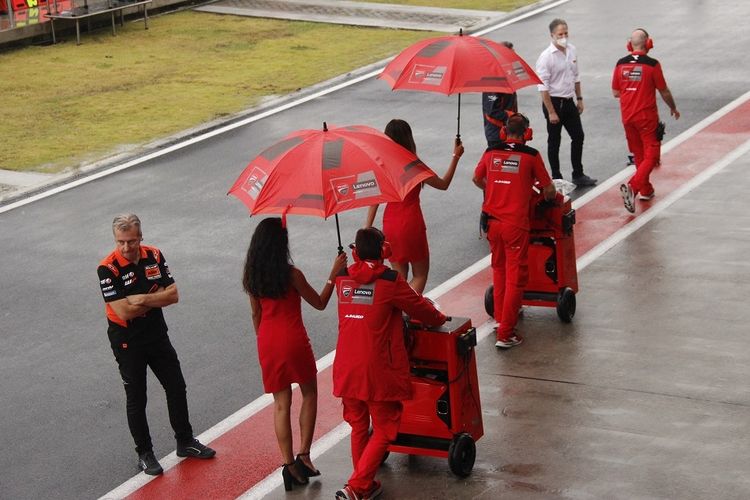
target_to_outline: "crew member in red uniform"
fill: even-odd
[[[555,189],[539,152],[524,143],[531,137],[528,119],[523,114],[516,114],[509,118],[505,131],[506,141],[497,148],[490,148],[484,153],[475,170],[473,181],[479,188],[484,190],[484,201],[482,209],[489,217],[487,237],[491,248],[494,295],[494,316],[498,323],[496,347],[506,349],[522,343],[523,339],[515,330],[524,288],[528,280],[527,258],[529,239],[529,208],[535,182],[541,187],[546,200],[555,198]]]
[[[670,109],[670,113],[675,119],[679,119],[680,115],[664,77],[660,63],[646,54],[653,47],[653,43],[646,30],[639,28],[633,31],[627,47],[631,53],[617,62],[612,77],[612,90],[614,97],[620,99],[621,116],[629,149],[635,159],[636,173],[626,184],[622,184],[620,188],[625,208],[631,213],[635,213],[635,197],[640,194],[640,200],[649,200],[654,197],[655,191],[649,180],[651,171],[659,163],[661,142],[657,135],[659,117],[655,94],[657,90]]]
[[[417,292],[422,293],[425,289],[429,271],[429,250],[425,224],[420,204],[420,194],[422,186],[421,184],[407,194],[402,202],[393,202],[386,204],[383,216],[383,230],[392,247],[392,254],[389,260],[391,266],[405,278],[408,279],[409,268],[411,265],[412,277],[410,284]],[[400,119],[393,119],[387,124],[384,133],[397,143],[416,154],[416,147],[411,128],[407,122]],[[460,139],[456,138],[451,162],[448,169],[443,177],[435,176],[429,178],[423,183],[439,190],[447,190],[451,183],[459,160],[465,150]],[[372,227],[376,216],[378,205],[373,205],[369,210],[365,227]]]
[[[396,438],[402,412],[402,401],[410,399],[412,395],[408,354],[404,343],[402,311],[427,325],[441,325],[448,319],[428,301],[410,287],[403,277],[383,264],[389,250],[383,232],[371,227],[357,231],[353,255],[355,262],[336,278],[339,321],[339,334],[333,368],[333,394],[342,398],[344,419],[352,426],[351,449],[354,470],[345,487],[335,493],[337,499],[347,500],[376,498],[382,491],[380,483],[374,477],[390,442]],[[368,432],[372,420],[372,435]]]
[[[189,420],[185,382],[177,355],[169,339],[162,308],[178,302],[178,291],[162,253],[158,248],[142,245],[141,221],[134,213],[115,216],[112,226],[116,247],[100,264],[97,270],[109,325],[108,335],[126,392],[128,425],[135,442],[139,468],[149,475],[159,475],[164,471],[154,455],[146,414],[147,388],[147,367],[151,368],[165,390],[170,421],[177,441],[177,455],[181,457],[210,458],[215,455],[215,451],[196,440]]]

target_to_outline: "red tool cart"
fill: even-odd
[[[476,330],[471,325],[470,319],[453,317],[441,327],[425,328],[418,323],[407,322],[406,335],[409,352],[413,398],[405,402],[397,440],[389,445],[388,451],[409,454],[448,458],[450,470],[458,476],[465,477],[470,474],[474,464],[476,453],[475,442],[484,435],[474,348],[476,344]]]
[[[524,291],[522,304],[529,306],[555,307],[560,320],[567,323],[571,322],[576,310],[576,295],[578,288],[577,269],[574,236],[575,211],[571,206],[571,199],[558,194],[553,202],[544,202],[540,196],[533,198],[530,216],[530,237],[528,257],[529,279]],[[484,295],[485,310],[492,317],[494,309],[493,296],[493,287],[491,284]]]

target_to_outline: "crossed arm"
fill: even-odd
[[[152,292],[145,294],[135,294],[109,303],[117,316],[127,321],[135,318],[141,316],[153,308],[164,307],[178,302],[179,296],[176,284],[172,283],[166,287],[161,287],[155,288]]]

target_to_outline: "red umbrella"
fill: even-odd
[[[249,208],[251,215],[264,213],[312,215],[325,218],[335,214],[338,232],[338,212],[387,202],[400,201],[417,185],[435,174],[413,154],[376,129],[360,125],[328,128],[324,122],[323,130],[298,130],[266,149],[245,168],[228,193],[237,197]],[[339,232],[339,251],[342,248]]]
[[[405,49],[388,64],[378,78],[385,80],[390,84],[393,90],[410,90],[434,92],[450,95],[458,93],[459,112],[458,117],[460,132],[460,92],[493,92],[512,93],[524,87],[541,83],[540,79],[526,62],[514,51],[497,42],[482,37],[464,36],[461,31],[458,35],[445,36],[423,40]]]

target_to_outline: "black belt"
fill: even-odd
[[[562,101],[572,101],[575,99],[572,97],[561,97],[551,96],[552,101],[553,100]]]

